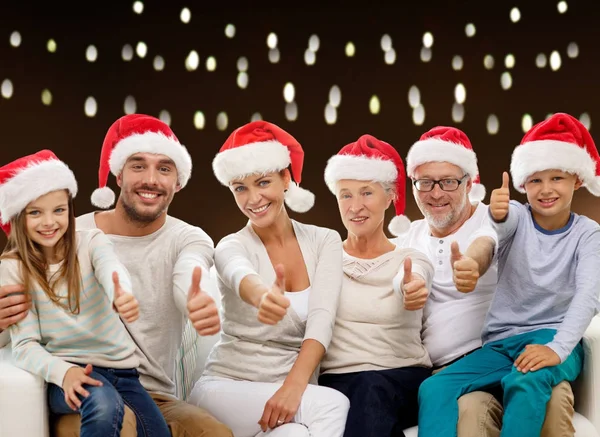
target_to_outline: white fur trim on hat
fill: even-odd
[[[472,187],[469,193],[469,200],[472,202],[479,202],[483,201],[486,195],[486,191],[485,187],[481,184],[472,183]]]
[[[413,177],[416,167],[429,162],[447,162],[455,165],[463,169],[471,178],[475,178],[478,173],[477,160],[475,152],[467,148],[462,145],[434,138],[430,138],[416,142],[409,150],[406,161],[407,173],[408,177]]]
[[[106,186],[101,188],[96,189],[92,194],[91,201],[93,205],[102,209],[106,209],[113,205],[115,201],[115,194],[110,187]]]
[[[513,152],[510,169],[514,187],[521,193],[525,193],[524,184],[529,176],[539,171],[554,169],[577,175],[587,189],[596,196],[600,196],[600,177],[596,176],[596,162],[585,149],[575,144],[552,140],[540,140],[530,142],[517,146]]]
[[[19,214],[29,203],[44,195],[54,191],[64,189],[68,190],[72,197],[75,197],[77,193],[77,183],[73,173],[66,164],[61,161],[54,159],[38,162],[32,164],[24,168],[17,173],[0,186],[0,212],[2,223],[5,224],[12,218]]]
[[[311,192],[305,189],[300,187],[294,182],[290,180],[290,184],[284,198],[287,206],[292,210],[296,212],[302,213],[306,212],[311,209],[314,205],[315,201],[315,195]]]
[[[344,155],[334,155],[328,161],[325,171],[325,182],[332,193],[336,194],[336,183],[341,180],[345,179],[384,182],[395,182],[398,175],[397,167],[393,161],[375,158],[370,158],[366,156]]]
[[[291,162],[289,149],[278,141],[265,141],[263,142],[256,142],[225,150],[217,154],[212,163],[214,173],[220,183],[226,186],[231,182],[255,174],[265,174],[282,170],[288,167]]]
[[[388,225],[388,229],[391,234],[395,236],[399,236],[405,233],[410,229],[411,223],[410,219],[404,215],[398,215],[393,218]]]
[[[177,169],[178,181],[181,187],[185,186],[191,177],[192,165],[192,160],[186,148],[172,137],[168,137],[162,133],[158,132],[146,132],[141,134],[134,134],[119,141],[112,150],[109,162],[110,169],[113,175],[118,176],[121,172],[128,158],[137,153],[148,153],[165,155],[170,158],[174,162]]]

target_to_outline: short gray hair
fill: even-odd
[[[395,181],[387,181],[383,182],[379,181],[373,181],[374,183],[378,183],[383,187],[384,191],[392,197],[392,201],[396,201],[399,193],[397,192],[396,183]]]

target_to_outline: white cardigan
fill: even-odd
[[[249,224],[237,233],[229,235],[219,242],[215,251],[215,264],[223,306],[221,338],[208,357],[204,375],[224,377],[239,380],[263,382],[282,382],[288,374],[296,360],[304,339],[316,339],[327,349],[331,339],[342,283],[342,242],[338,233],[329,229],[291,221],[306,265],[311,289],[307,322],[302,322],[291,306],[284,318],[275,326],[260,323],[257,318],[258,310],[242,300],[239,295],[239,286],[244,277],[250,274],[258,274],[269,287],[274,281],[276,276],[265,246]],[[310,382],[317,382],[315,377]]]

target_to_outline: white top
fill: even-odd
[[[258,310],[241,299],[239,295],[239,285],[248,274],[257,274],[268,286],[274,282],[276,275],[266,248],[249,223],[241,230],[222,239],[215,249],[215,265],[218,276],[218,286],[222,296],[222,329],[220,341],[214,347],[207,360],[204,375],[259,382],[282,382],[288,374],[296,360],[304,339],[313,339],[320,342],[327,350],[330,343],[342,282],[342,243],[338,233],[329,229],[300,223],[291,220],[308,273],[310,284],[307,320],[303,321],[293,306],[288,309],[286,316],[275,326],[263,324],[257,320]],[[316,382],[316,377],[312,377],[311,382]]]
[[[285,296],[290,300],[290,306],[296,313],[300,319],[305,323],[308,317],[309,301],[311,286],[306,289],[301,291],[295,292],[285,292]]]
[[[321,364],[321,372],[326,373],[346,373],[373,370],[382,370],[413,366],[431,367],[431,363],[427,352],[421,341],[422,310],[414,311],[405,310],[400,286],[404,275],[403,264],[406,257],[411,256],[413,271],[423,277],[429,287],[433,276],[433,267],[429,259],[422,253],[413,249],[397,249],[372,259],[363,259],[354,257],[344,252],[344,273],[342,291],[334,332],[330,347]]]
[[[424,219],[412,222],[409,232],[395,240],[399,246],[415,248],[425,253],[433,263],[435,270],[430,297],[424,309],[422,338],[434,366],[441,366],[482,345],[481,334],[485,317],[497,284],[497,260],[494,259],[488,271],[479,279],[476,289],[470,293],[462,293],[456,290],[453,280],[453,271],[450,260],[451,253],[450,246],[453,241],[457,241],[462,252],[478,237],[487,236],[495,239],[497,248],[497,236],[488,221],[488,206],[479,202],[474,213],[455,233],[444,238],[432,237],[428,223]]]
[[[135,353],[135,346],[118,314],[113,308],[114,290],[112,275],[116,270],[124,292],[131,293],[131,283],[128,272],[119,261],[108,238],[99,230],[77,231],[77,251],[82,281],[79,315],[53,303],[39,284],[35,281],[31,287],[32,306],[25,319],[10,327],[15,365],[42,377],[48,382],[61,386],[66,372],[77,363],[110,368],[137,368],[139,361]],[[13,259],[4,259],[0,264],[0,285],[23,285],[20,261]],[[67,283],[63,280],[54,286],[54,292],[66,302],[68,294]],[[61,264],[50,266],[48,277],[57,272]]]
[[[131,275],[133,292],[139,303],[140,315],[137,321],[128,326],[129,331],[139,348],[140,362],[140,381],[146,390],[171,395],[175,394],[175,379],[176,375],[175,360],[182,343],[183,328],[187,318],[187,296],[191,282],[193,269],[197,266],[202,267],[202,279],[201,288],[209,289],[209,270],[213,263],[213,243],[210,237],[199,228],[167,215],[166,223],[158,230],[147,236],[135,237],[108,235],[114,246],[117,254]],[[97,227],[94,218],[94,212],[77,218],[77,229],[92,229]]]

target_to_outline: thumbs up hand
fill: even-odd
[[[201,267],[195,267],[192,274],[192,280],[188,294],[187,309],[189,314],[188,317],[199,335],[204,336],[208,336],[216,334],[220,331],[221,325],[218,310],[213,298],[208,294],[200,289],[200,284],[202,273]]]
[[[404,276],[402,286],[404,301],[404,307],[406,310],[413,311],[422,309],[425,305],[429,294],[425,281],[419,274],[412,272],[412,262],[411,258],[407,256],[404,260]]]
[[[284,293],[285,289],[285,273],[283,265],[279,264],[275,267],[276,278],[275,282],[268,292],[264,293],[260,301],[258,308],[258,320],[264,324],[275,325],[286,315],[290,302]]]
[[[130,293],[125,292],[120,285],[118,273],[114,270],[112,277],[114,288],[114,307],[120,315],[126,322],[131,323],[138,319],[139,315],[139,307],[137,299]]]
[[[503,182],[501,188],[496,189],[492,191],[490,201],[490,212],[492,216],[495,221],[499,222],[503,221],[506,217],[508,213],[509,209],[510,194],[509,187],[509,176],[507,172],[503,172]]]
[[[479,264],[472,258],[465,256],[460,252],[458,243],[455,241],[451,243],[451,262],[453,269],[453,280],[458,291],[460,292],[467,293],[473,291],[477,284],[480,275],[479,270]]]

